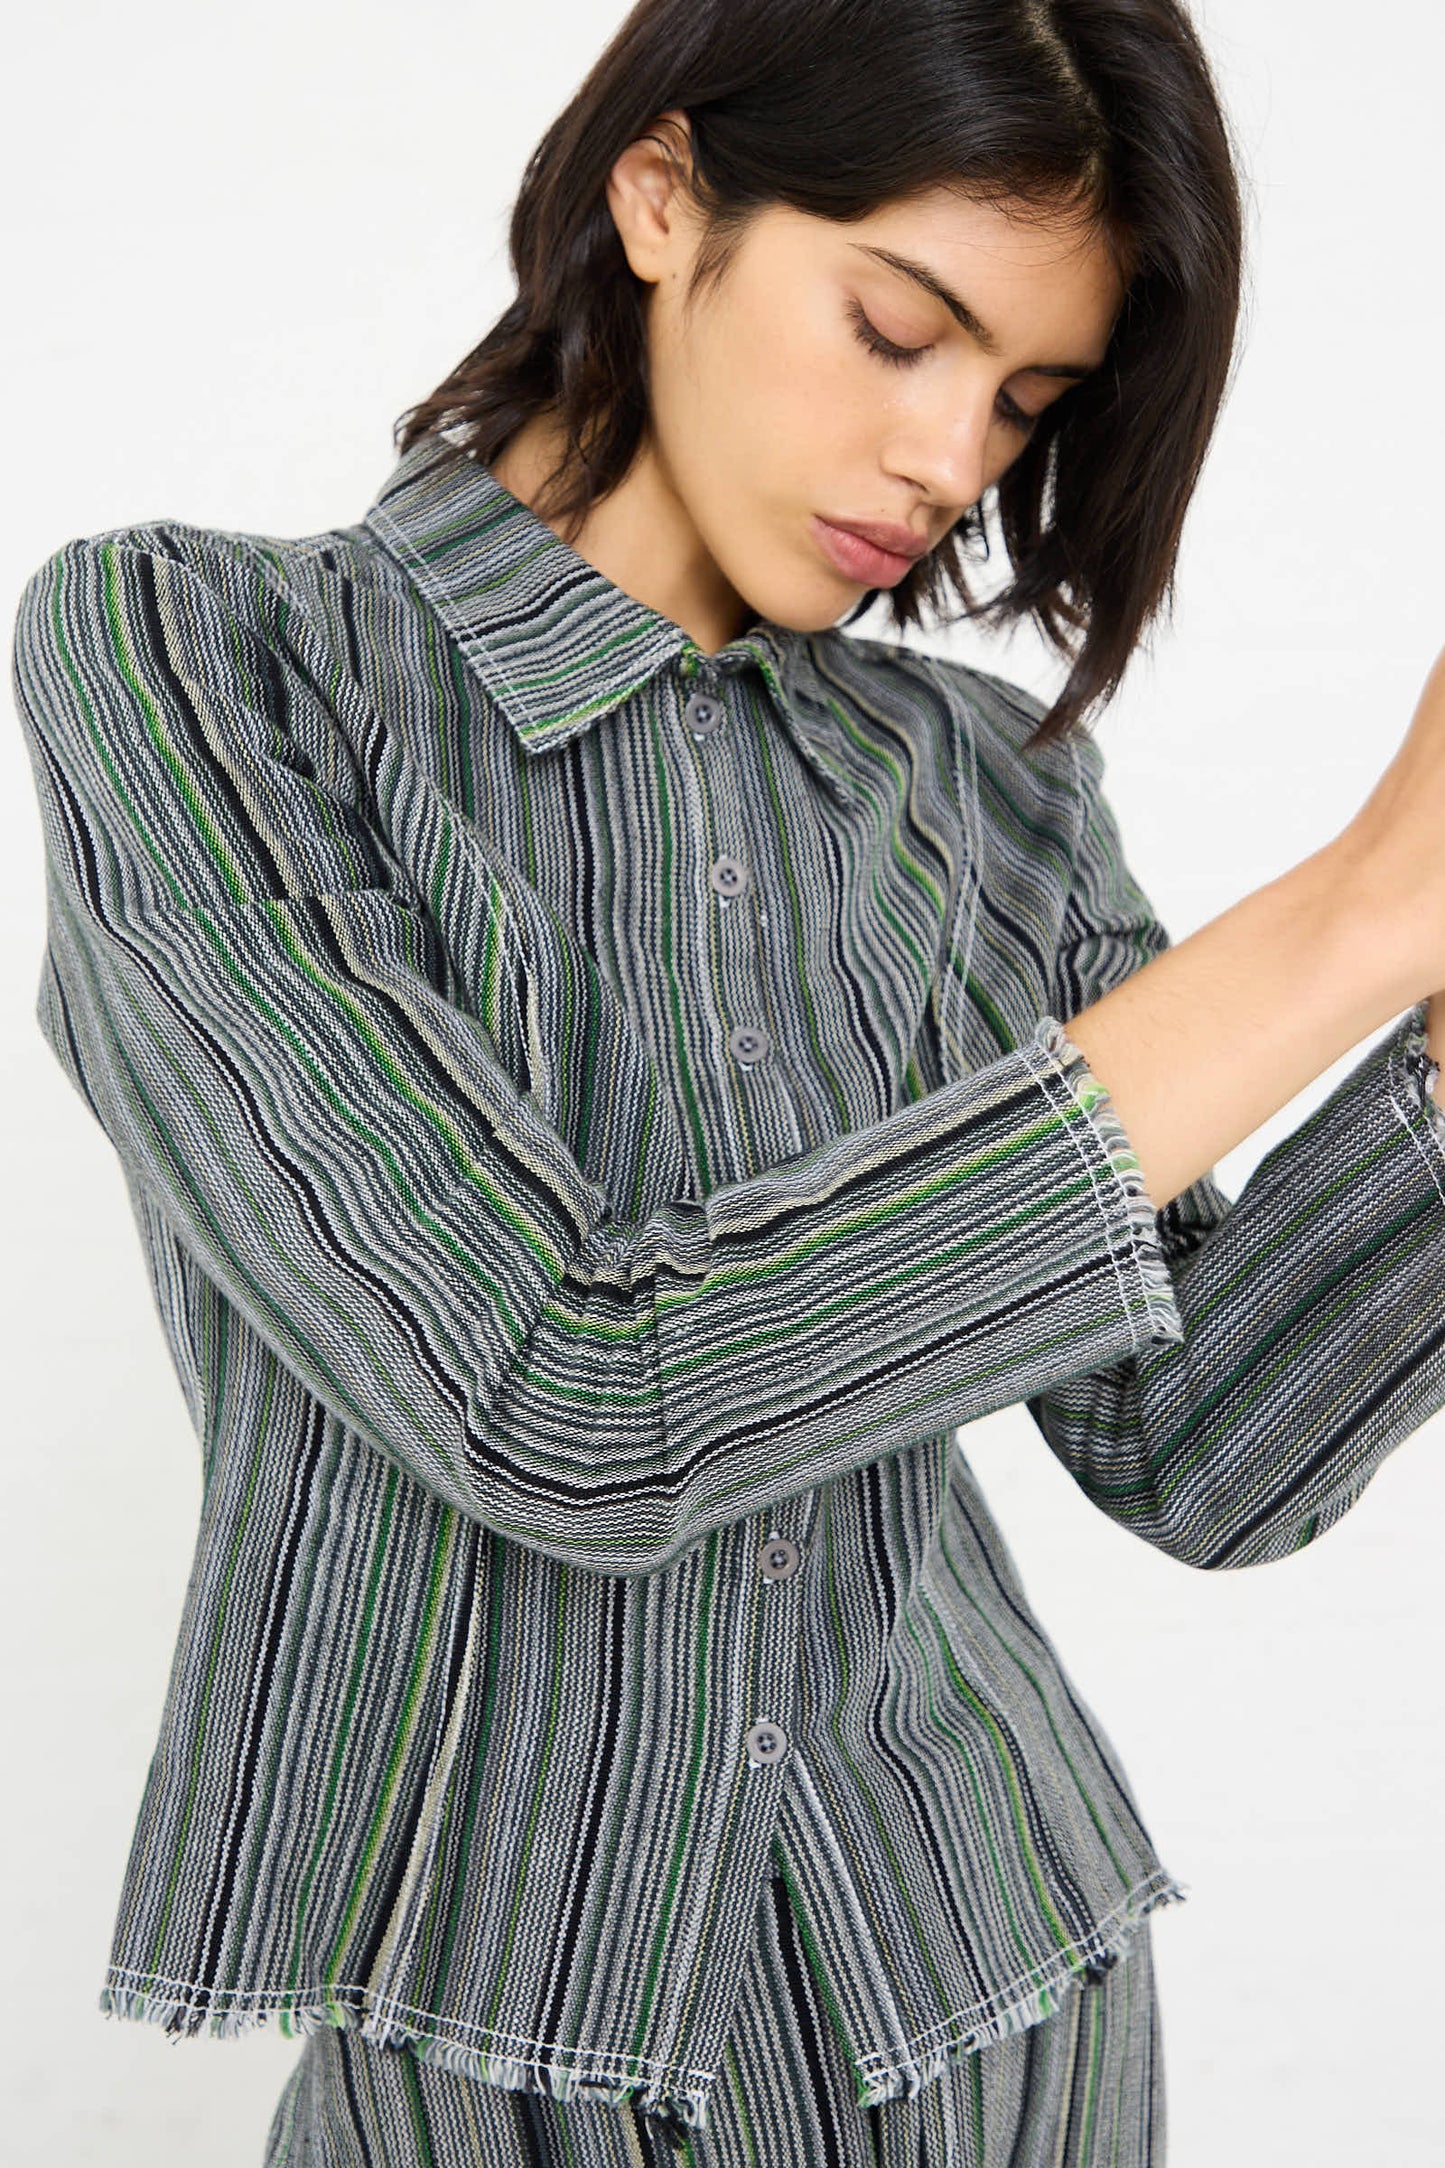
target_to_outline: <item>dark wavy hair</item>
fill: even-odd
[[[527,419],[546,409],[565,450],[536,508],[550,520],[576,523],[625,477],[646,432],[648,389],[645,288],[629,268],[605,195],[612,164],[674,109],[689,119],[692,189],[707,222],[687,298],[723,276],[754,213],[773,203],[844,223],[933,185],[953,185],[987,202],[1079,209],[1100,223],[1127,270],[1126,294],[1103,369],[1055,402],[999,483],[893,589],[869,591],[848,622],[884,593],[897,627],[921,622],[925,605],[945,622],[950,588],[966,615],[1001,625],[1030,615],[1072,669],[1027,745],[1060,737],[1113,692],[1150,621],[1171,609],[1182,525],[1229,381],[1240,309],[1243,242],[1241,183],[1211,69],[1183,6],[1170,0],[640,0],[528,160],[508,234],[518,293],[482,340],[393,432],[402,452],[430,433],[488,464]],[[991,534],[1002,542],[1010,576],[985,600],[969,573],[990,556]]]

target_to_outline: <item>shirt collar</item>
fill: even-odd
[[[366,524],[437,614],[529,753],[542,753],[586,731],[670,664],[676,664],[687,681],[710,690],[750,665],[762,671],[781,720],[815,773],[842,797],[855,802],[841,730],[821,690],[809,652],[809,636],[760,617],[723,649],[709,655],[677,624],[613,583],[500,483],[490,469],[446,438],[432,433],[401,455],[364,516]]]

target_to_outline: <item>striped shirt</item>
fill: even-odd
[[[453,443],[432,436],[395,461],[362,521],[298,540],[154,521],[66,542],[27,581],[16,618],[13,674],[44,825],[48,912],[38,1027],[123,1163],[160,1319],[201,1447],[201,1520],[157,1743],[140,1802],[100,2008],[183,2032],[344,2025],[495,2085],[637,2105],[702,2127],[769,1874],[778,1874],[864,2104],[916,2091],[960,2052],[1041,2021],[1179,1887],[1156,1857],[1120,1763],[1037,1622],[955,1433],[1019,1401],[1091,1501],[1143,1539],[1200,1568],[1279,1559],[1338,1521],[1387,1454],[1445,1402],[1445,1127],[1419,1003],[1226,1198],[1210,1173],[1156,1211],[1110,1099],[1062,1024],[1169,945],[1125,858],[1091,734],[1023,752],[1041,704],[990,674],[899,644],[757,620],[716,654],[609,581]]]

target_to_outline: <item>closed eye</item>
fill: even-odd
[[[932,349],[930,344],[913,347],[900,346],[881,333],[868,317],[856,297],[849,297],[848,310],[857,336],[866,349],[892,365],[902,367],[914,366]],[[1009,427],[1026,437],[1033,434],[1041,417],[1025,412],[1005,392],[1000,392],[996,403],[999,415]]]
[[[931,349],[929,345],[914,347],[899,346],[885,337],[869,319],[856,297],[850,297],[848,309],[860,341],[868,350],[897,365],[906,366],[917,362]]]

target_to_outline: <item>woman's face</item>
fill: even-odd
[[[851,552],[832,522],[892,523],[931,549],[1019,455],[1038,416],[1103,359],[1124,288],[1104,238],[1075,216],[1009,213],[940,188],[844,225],[772,204],[755,217],[719,286],[705,290],[686,314],[681,301],[702,230],[653,144],[633,144],[614,169],[609,200],[633,269],[647,283],[651,386],[650,479],[672,518],[682,513],[720,577],[759,613],[802,630],[833,624],[868,589],[897,583],[909,560]]]

